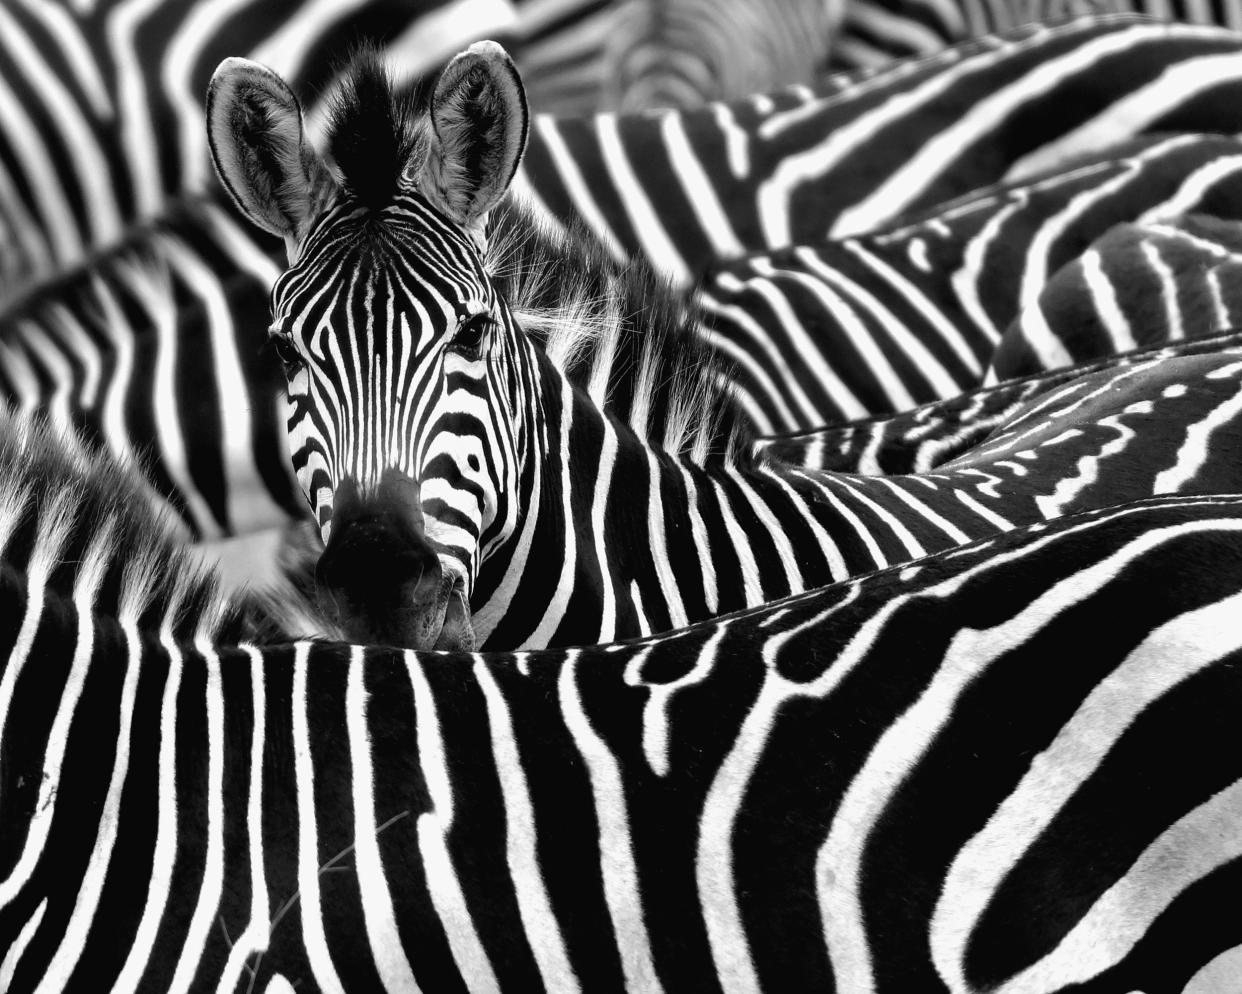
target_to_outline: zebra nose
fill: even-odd
[[[455,590],[454,578],[445,574],[435,551],[425,537],[418,483],[399,471],[387,470],[375,491],[363,497],[353,479],[344,479],[334,494],[331,535],[315,569],[319,605],[351,641],[394,645],[413,649],[466,648],[460,618],[465,596]],[[450,615],[450,632],[445,631],[446,612]]]

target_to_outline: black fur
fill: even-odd
[[[420,125],[426,120],[436,75],[421,77],[412,84],[395,87],[378,52],[373,47],[364,47],[355,53],[331,102],[329,110],[328,149],[340,172],[347,193],[361,206],[376,212],[391,203],[398,191],[402,171],[420,150]]]
[[[502,249],[491,274],[499,293],[517,310],[555,310],[568,300],[585,295],[601,302],[615,294],[620,326],[605,408],[625,422],[630,417],[638,369],[645,358],[658,370],[648,437],[657,441],[673,401],[687,392],[702,393],[701,416],[710,433],[709,458],[720,458],[731,452],[735,464],[750,462],[754,430],[733,399],[718,383],[734,379],[728,361],[696,335],[692,326],[694,311],[690,298],[659,275],[645,260],[637,259],[621,266],[604,250],[582,222],[572,223],[565,238],[550,236],[510,201],[494,213],[489,240]],[[564,372],[571,383],[584,388],[591,373],[595,342],[578,352]],[[526,333],[543,345],[541,330],[529,326]]]

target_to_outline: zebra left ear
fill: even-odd
[[[529,129],[529,113],[524,90],[518,71],[505,50],[495,42],[481,40],[453,59],[442,73],[433,94],[431,115],[438,146],[428,166],[432,185],[446,213],[467,228],[475,239],[482,244],[487,213],[501,200],[510,185],[524,153]]]

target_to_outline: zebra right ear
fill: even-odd
[[[306,139],[300,105],[290,88],[276,73],[254,62],[239,58],[228,58],[218,66],[210,81],[206,106],[209,145],[217,174],[241,211],[257,226],[284,238],[291,258],[307,230],[320,199],[316,191],[330,176],[320,157]]]

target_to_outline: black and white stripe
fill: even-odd
[[[269,319],[259,299],[284,261],[283,251],[266,239],[230,228],[227,252],[238,257],[235,273],[215,246],[219,239],[212,229],[193,231],[195,213],[169,205],[165,221],[129,233],[120,247],[80,274],[80,289],[53,283],[0,316],[0,340],[10,348],[6,393],[24,408],[55,408],[62,420],[73,420],[108,438],[108,445],[118,454],[146,451],[153,487],[179,510],[192,534],[211,536],[279,524],[297,508],[291,497],[281,432],[273,424],[272,363],[265,363],[247,333]],[[1062,226],[1039,255],[1032,249],[1023,263],[1031,276],[1022,285],[1038,285],[1035,276],[1076,249],[1078,241],[1100,228],[1110,207],[1119,221],[1168,193],[1167,208],[1189,209],[1206,204],[1219,211],[1230,185],[1231,139],[1185,138],[1133,146],[1119,164],[1099,160],[1099,172],[1071,173],[1047,179],[1047,192],[1032,198],[1029,186],[1012,193],[1030,198],[1024,208],[988,193],[949,207],[970,206],[975,213],[925,216],[925,230],[898,224],[875,236],[839,241],[822,249],[834,274],[824,287],[792,299],[804,319],[772,324],[770,306],[750,292],[766,282],[752,273],[743,289],[734,288],[748,321],[767,327],[757,342],[729,330],[743,321],[736,311],[709,314],[718,331],[713,339],[727,349],[747,415],[758,430],[769,431],[857,416],[865,409],[889,410],[978,383],[982,347],[992,348],[991,326],[1002,328],[1004,319],[983,287],[1011,285],[1009,278],[991,280],[1001,228],[1008,239],[1042,233],[1038,220]],[[882,98],[899,96],[901,80],[948,83],[953,72],[965,75],[945,91],[947,99],[965,98],[967,82],[977,87],[1023,79],[1078,46],[1090,47],[1119,33],[1139,32],[1147,53],[1157,65],[1187,66],[1203,54],[1203,42],[1184,39],[1173,29],[1142,27],[1123,20],[1057,29],[1040,36],[1040,49],[1023,33],[1015,46],[995,39],[947,53],[933,65],[891,70],[886,86],[870,83],[823,100],[823,126],[853,122],[856,135],[864,135],[867,120],[878,126]],[[788,395],[795,389],[814,393],[835,382],[831,376],[810,387],[790,375],[787,357],[764,373],[773,353],[782,355],[790,341],[800,342],[799,363],[821,370],[799,327],[823,321],[837,357],[843,345],[889,356],[897,388],[868,368],[863,385],[855,384],[844,394],[805,399]],[[596,189],[556,203],[561,224],[572,226],[576,211],[585,210],[589,237],[600,238],[598,205],[616,194],[614,179],[624,163],[651,164],[652,189],[676,190],[657,175],[661,159],[650,155],[651,122],[640,118],[622,118],[614,164],[605,167],[586,144],[565,149],[581,156],[581,168],[598,178]],[[967,248],[982,261],[971,266],[981,307],[973,309],[944,299],[943,273],[927,274],[914,263],[937,246],[960,253]],[[564,173],[565,160],[551,154],[559,135],[575,133],[569,123],[549,129],[546,120],[536,123],[517,185],[544,189]],[[193,286],[172,293],[175,313],[163,306],[170,290],[158,267],[129,267],[140,243],[157,260],[169,239],[186,250],[173,258],[194,271]],[[766,102],[756,101],[734,107],[757,136],[766,122],[775,123],[809,111],[808,94],[791,91]],[[868,151],[880,148],[864,141],[852,150],[861,157],[856,168],[851,154],[825,176],[824,197],[842,188],[842,181],[880,185],[887,175]],[[742,119],[716,110],[663,117],[661,128],[703,137],[716,128],[723,137]],[[204,410],[199,400],[164,392],[147,371],[165,370],[178,385],[196,381],[207,370],[212,371],[219,410]],[[950,189],[975,183],[981,174],[995,180],[1005,162],[984,156],[950,165],[942,180]],[[815,267],[819,254],[805,247],[773,259],[755,256],[738,268],[779,262],[792,280],[826,280],[797,261]],[[913,339],[889,336],[893,321],[862,306],[866,294],[887,298],[918,331]],[[64,336],[61,326],[95,328],[90,308],[111,307],[110,328],[129,330],[115,340],[98,334]],[[939,316],[948,312],[955,326],[962,309],[986,316],[984,329],[959,341]],[[1226,130],[1235,109],[1213,110],[1226,102],[1202,95],[1216,92],[1214,83],[1186,106],[1214,116]],[[1053,210],[1058,190],[1068,200],[1080,193],[1095,206],[1070,218]],[[837,310],[814,316],[830,288],[847,289]],[[916,125],[918,108],[945,115],[945,106],[929,96],[911,106],[910,126]],[[731,267],[722,270],[703,300],[728,299],[722,284]],[[986,138],[988,123],[978,135],[983,149],[1008,140],[1003,129]],[[604,117],[585,122],[585,135],[602,136]],[[99,407],[99,388],[112,398],[112,414]],[[220,212],[207,207],[200,214],[228,227]],[[945,235],[944,230],[975,233],[972,241]],[[1216,155],[1220,163],[1197,170],[1194,164]],[[854,335],[830,335],[832,320]],[[1118,67],[1106,60],[1099,72],[1115,74]],[[198,329],[206,319],[213,332],[205,338]],[[674,201],[660,202],[660,209],[676,212]],[[63,322],[44,320],[67,309]],[[685,172],[686,190],[693,189],[691,172]],[[804,147],[790,141],[784,147],[789,152]],[[926,333],[927,350],[915,347]],[[159,344],[176,342],[175,352]],[[1184,180],[1182,194],[1173,177]],[[238,365],[242,378],[231,379]]]
[[[999,341],[985,374],[985,382],[1063,367],[1140,346],[1175,341],[1242,325],[1242,221],[1214,196],[1202,204],[1214,213],[1161,218],[1148,215],[1131,224],[1118,225],[1052,276],[1034,301],[1015,318]]]
[[[947,400],[933,402],[892,415],[859,420],[809,431],[759,438],[755,444],[763,458],[842,473],[873,475],[926,473],[974,448],[1019,414],[1034,399],[1087,374],[1121,369],[1138,363],[1228,351],[1233,352],[1242,347],[1242,332],[1233,331],[1159,346],[1130,350],[1104,359],[1040,373],[965,392]]]
[[[1111,13],[1134,13],[1172,22],[1221,26],[1234,30],[1242,29],[1242,7],[1231,0],[1204,2],[1197,0],[860,0],[846,5],[840,29],[829,49],[829,69],[854,71],[881,68],[894,60],[931,56],[950,45],[988,33],[1001,32],[1022,25],[1073,17]]]
[[[1134,237],[1107,233],[1123,222],[1173,222],[1187,211],[1211,211],[1221,235],[1242,218],[1242,142],[1222,136],[1190,134],[1136,139],[1029,180],[986,188],[862,235],[751,256],[714,268],[695,293],[704,337],[732,363],[740,402],[760,433],[788,431],[903,410],[928,401],[948,398],[991,379],[1019,376],[1050,365],[1018,359],[1016,349],[1054,349],[1061,365],[1170,338],[1211,333],[1231,325],[1227,315],[1190,304],[1199,264],[1184,252],[1160,283],[1169,305],[1154,303],[1132,255],[1157,251],[1155,236],[1136,244]],[[1081,275],[1070,277],[1092,261],[1110,271],[1113,295],[1150,326],[1099,344],[1100,332],[1083,328]],[[1226,279],[1216,296],[1231,296]]]
[[[549,255],[542,272],[518,265],[553,332],[537,343],[521,327],[531,310],[506,281],[488,272],[505,227],[529,224],[512,213],[481,240],[482,220],[452,206],[476,189],[498,198],[499,150],[512,150],[521,107],[502,88],[510,67],[498,49],[463,54],[494,114],[465,119],[459,106],[433,96],[425,108],[377,114],[378,70],[364,64],[354,88],[373,96],[341,119],[341,142],[368,133],[366,157],[352,151],[339,185],[300,191],[297,173],[275,172],[255,186],[229,162],[268,156],[261,138],[217,131],[223,174],[249,213],[278,231],[285,221],[264,191],[285,187],[291,204],[329,205],[287,220],[307,233],[273,292],[273,332],[288,363],[293,463],[327,543],[317,574],[327,605],[354,639],[434,598],[435,589],[406,590],[404,569],[467,598],[477,645],[504,648],[592,643],[668,630],[1031,522],[1158,493],[1229,492],[1237,486],[1232,446],[1242,415],[1242,357],[1229,351],[1102,370],[1031,401],[998,427],[985,444],[926,474],[863,478],[753,458],[744,420],[729,402],[726,377],[685,347],[685,314],[642,271],[600,273],[588,246],[541,246],[539,232],[525,232],[530,256]],[[248,92],[246,63],[225,63],[217,77],[221,101]],[[385,640],[434,645],[438,621],[383,630]],[[389,162],[378,160],[385,127],[420,137],[410,151],[388,144]],[[464,143],[482,166],[458,179],[460,148],[432,134]],[[297,106],[273,102],[256,108],[277,121]],[[304,148],[289,163],[315,162]],[[628,391],[611,392],[617,370]]]
[[[595,237],[620,258],[644,257],[680,285],[690,285],[708,263],[745,254],[863,233],[1005,178],[1028,175],[1149,131],[1242,132],[1242,62],[1238,34],[1219,28],[1155,23],[1136,17],[1114,16],[1024,28],[963,43],[925,60],[911,60],[821,91],[797,88],[694,111],[559,120],[535,116],[529,151],[514,189],[550,220],[581,216]]]
[[[116,517],[88,518],[65,546],[62,511],[101,498],[93,473],[67,498],[63,467],[45,445],[35,475],[0,457],[0,476],[25,473],[27,497],[0,504],[0,986],[12,994],[49,991],[564,991],[1013,990],[1105,994],[1147,988],[1216,992],[1235,976],[1242,926],[1220,910],[1242,882],[1242,775],[1234,720],[1242,698],[1242,501],[1235,497],[1164,498],[1038,525],[652,640],[581,649],[471,656],[309,642],[280,646],[233,643],[209,596],[185,602],[158,582],[173,554],[150,537],[111,553]]]
[[[432,71],[466,41],[510,28],[515,17],[507,0],[416,0],[401,4],[368,1],[340,5],[292,0],[267,0],[124,3],[113,0],[84,4],[42,0],[0,6],[0,273],[0,299],[20,290],[30,280],[45,277],[122,238],[129,223],[159,215],[168,197],[204,188],[211,172],[201,121],[203,96],[212,69],[225,53],[242,51],[282,72],[305,94],[316,95],[328,87],[342,52],[365,38],[387,46],[408,72]]]
[[[60,430],[73,426],[104,446],[116,460],[144,472],[149,497],[176,513],[187,537],[213,539],[275,526],[303,513],[304,502],[289,469],[284,430],[286,415],[279,364],[259,346],[269,312],[268,296],[281,266],[228,209],[203,199],[184,200],[156,227],[135,229],[115,250],[47,285],[0,314],[0,394],[15,411],[43,411]]]

